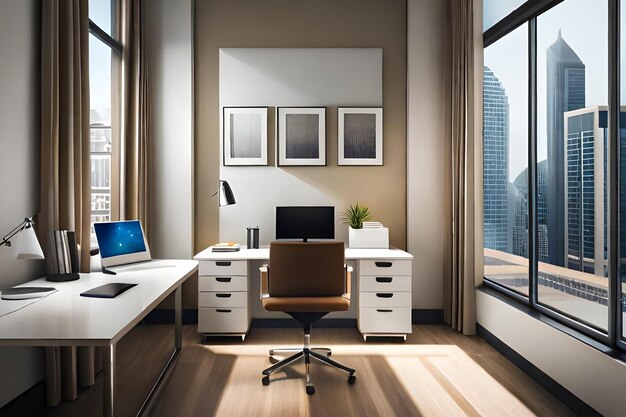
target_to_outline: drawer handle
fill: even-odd
[[[216,261],[216,266],[231,266],[232,261]]]
[[[225,283],[231,282],[232,278],[228,277],[216,277],[216,281],[218,282]]]
[[[216,309],[216,312],[221,313],[230,313],[233,311],[229,309]]]
[[[382,313],[390,313],[394,311],[390,309],[389,309],[378,309],[375,311]]]
[[[376,261],[375,264],[377,267],[386,268],[392,267],[392,262],[390,262]]]
[[[227,294],[217,293],[216,296],[218,298],[230,298],[232,294],[228,294],[227,292]]]
[[[393,293],[376,293],[376,296],[379,298],[391,298],[393,297]]]
[[[393,278],[391,277],[376,277],[376,282],[381,283],[391,283]]]

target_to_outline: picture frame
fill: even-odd
[[[383,107],[338,107],[338,165],[343,166],[369,166],[367,165],[379,166],[383,166]]]
[[[268,107],[223,107],[223,161],[225,166],[263,166],[268,164],[268,130],[267,121]]]
[[[326,166],[326,107],[278,107],[277,116],[278,123],[277,130],[278,166]]]

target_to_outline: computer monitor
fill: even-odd
[[[285,207],[276,207],[276,239],[301,239],[305,242],[309,239],[327,239],[331,240],[335,238],[334,215],[334,207],[330,206],[289,206]]]
[[[131,263],[151,260],[150,250],[144,235],[140,220],[133,220],[129,221],[121,221],[98,223],[93,223],[101,257],[101,263],[104,268]]]

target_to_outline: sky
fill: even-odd
[[[556,41],[560,28],[563,38],[577,54],[586,67],[586,106],[608,105],[608,2],[596,0],[567,0],[537,17],[537,102],[538,126],[537,161],[547,158],[546,81],[546,51],[550,45]],[[517,175],[527,167],[527,143],[528,135],[527,126],[528,54],[527,47],[528,25],[524,24],[503,38],[485,49],[485,65],[489,67],[500,80],[509,98],[509,181],[513,181]],[[485,0],[485,24],[503,16],[523,2],[519,0]],[[621,95],[622,103],[626,104],[626,88],[622,88]],[[626,0],[622,0],[622,19],[624,22]],[[626,64],[622,68],[621,78],[626,81]],[[504,10],[504,3],[513,5]],[[626,40],[622,30],[622,44]]]
[[[90,34],[89,39],[90,85],[90,108],[96,110],[103,110],[111,108],[111,49],[99,40]],[[111,28],[111,0],[89,0],[89,15],[90,19],[106,32],[110,34]]]

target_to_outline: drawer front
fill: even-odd
[[[362,333],[411,333],[411,308],[360,308],[358,325],[359,329]]]
[[[249,321],[247,308],[198,308],[198,333],[246,333],[248,329]]]
[[[400,307],[411,308],[412,302],[411,292],[361,292],[359,295],[359,307],[373,307],[377,308],[386,307]]]
[[[362,277],[364,275],[387,276],[399,276],[403,275],[410,276],[411,272],[412,260],[396,260],[382,259],[380,260],[361,260],[359,266],[359,273]]]
[[[199,275],[220,276],[247,275],[247,261],[243,260],[244,261],[199,261]]]
[[[248,301],[247,292],[199,292],[198,307],[248,307]]]
[[[247,291],[247,276],[199,276],[198,281],[198,291]]]
[[[359,287],[360,291],[373,292],[398,291],[404,291],[411,292],[411,276],[382,276],[360,275]]]

